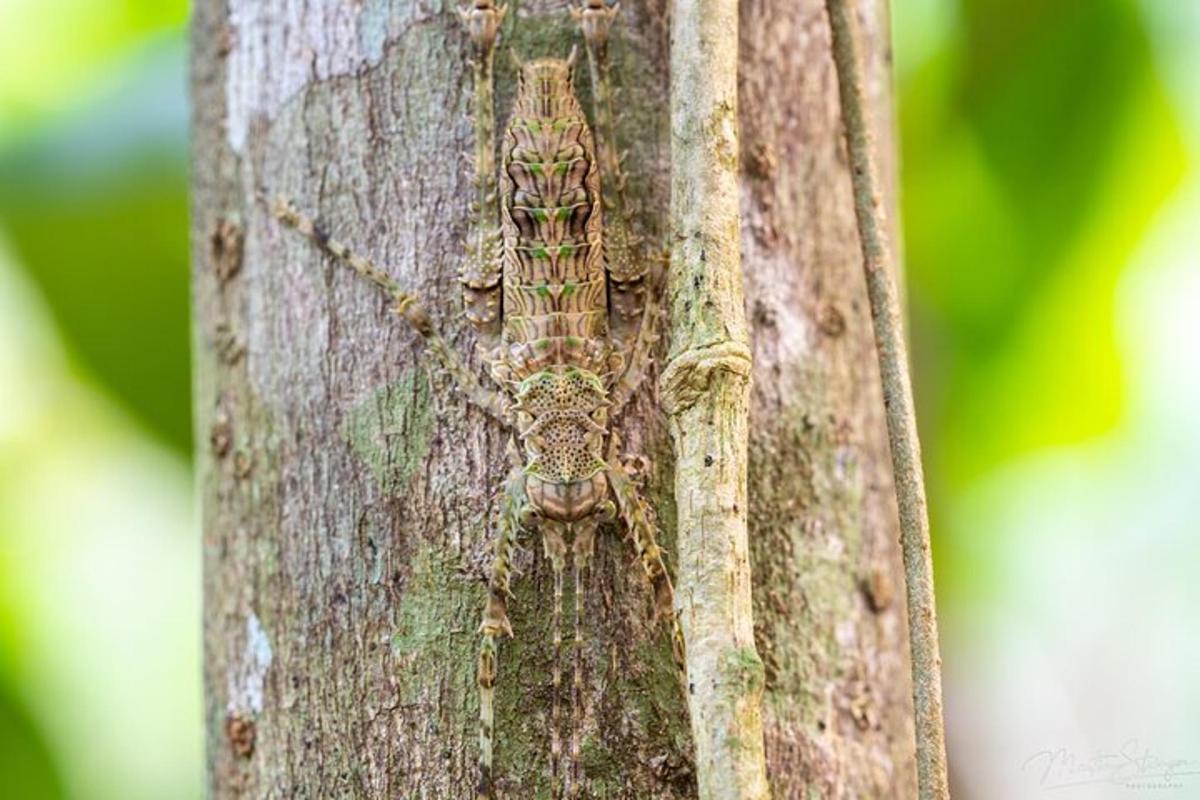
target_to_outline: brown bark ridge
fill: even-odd
[[[422,296],[459,352],[472,354],[475,338],[459,312],[456,275],[470,196],[469,46],[450,3],[197,0],[193,25],[194,164],[192,233],[197,471],[205,566],[205,672],[209,794],[215,798],[463,798],[471,796],[477,758],[475,660],[496,488],[506,472],[505,434],[453,394],[376,291],[273,223],[255,195],[281,192]],[[765,743],[775,797],[892,797],[912,782],[911,722],[899,567],[884,434],[826,24],[820,0],[742,3],[741,82],[743,250],[755,365],[751,412],[750,522],[757,644],[765,665]],[[587,695],[582,752],[591,798],[691,798],[696,792],[691,739],[666,632],[650,625],[651,593],[627,543],[608,535],[600,540],[587,599]],[[497,783],[502,797],[548,797],[551,579],[535,541],[520,555],[511,616],[518,638],[501,643],[497,708]],[[615,121],[639,228],[651,241],[665,241],[669,197],[668,24],[664,2],[625,3],[610,48],[619,99]],[[665,552],[675,553],[672,455],[665,423],[651,392],[644,392],[619,424],[627,449],[652,459],[646,489],[656,504]],[[499,46],[526,57],[566,54],[579,39],[564,2],[540,0],[510,7]],[[873,3],[863,4],[871,51],[868,82],[887,120],[886,17]],[[503,125],[514,88],[512,61],[499,52],[497,118]]]

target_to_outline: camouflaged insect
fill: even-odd
[[[520,66],[518,95],[502,143],[503,163],[498,178],[494,156],[494,48],[506,9],[487,0],[459,12],[474,45],[476,218],[460,278],[467,317],[493,346],[487,353],[490,372],[502,393],[486,390],[438,334],[424,308],[370,261],[352,252],[283,200],[276,207],[277,217],[392,294],[398,311],[424,338],[440,365],[453,375],[468,398],[511,427],[521,447],[513,452],[514,466],[505,483],[481,635],[478,681],[480,689],[480,773],[477,798],[494,798],[494,688],[497,678],[497,639],[514,635],[507,615],[512,554],[520,531],[538,532],[554,575],[553,647],[554,659],[550,755],[552,795],[578,797],[585,783],[580,764],[580,731],[583,716],[582,599],[597,526],[618,517],[630,533],[655,595],[656,614],[674,619],[672,586],[656,541],[652,515],[617,455],[618,438],[610,425],[642,380],[648,363],[655,316],[648,289],[650,259],[626,223],[619,163],[612,136],[606,40],[618,7],[591,0],[573,12],[585,36],[594,91],[598,144],[573,89],[574,58],[532,60]],[[563,583],[568,560],[575,578],[574,664],[570,750],[564,770],[560,713]],[[672,631],[677,659],[682,668],[682,641],[677,624]],[[601,183],[612,184],[608,196],[602,196]]]

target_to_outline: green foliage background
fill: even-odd
[[[185,54],[186,4],[175,0],[75,0],[66,7],[31,0],[0,3],[0,318],[0,379],[15,411],[0,412],[0,769],[7,798],[184,798],[202,795],[198,655],[198,552],[187,484],[191,439],[189,410]],[[1048,455],[1067,459],[1136,427],[1129,397],[1192,390],[1129,368],[1147,345],[1121,343],[1121,288],[1154,260],[1141,256],[1169,204],[1194,195],[1197,99],[1183,30],[1200,31],[1196,16],[1160,0],[894,0],[906,263],[918,396],[931,490],[940,603],[944,607],[952,754],[960,796],[992,797],[974,772],[988,746],[975,738],[980,708],[959,698],[988,684],[966,667],[982,656],[980,624],[1030,588],[1014,562],[1014,526],[989,510],[1027,504]],[[105,553],[81,572],[83,584],[57,584],[59,558]],[[1060,519],[1098,499],[1099,483],[1058,498]],[[1200,511],[1185,502],[1162,530],[1182,531],[1200,519]],[[89,591],[111,599],[110,617],[88,617]],[[1159,261],[1177,260],[1178,245],[1165,245]],[[110,699],[73,704],[71,692]],[[136,571],[162,580],[121,582]],[[1195,431],[1168,429],[1162,443]],[[104,488],[81,496],[78,483]]]

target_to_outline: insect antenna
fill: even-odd
[[[479,729],[480,756],[479,765],[479,782],[476,788],[476,796],[478,800],[493,800],[494,732],[494,692],[496,653],[495,635],[484,634],[481,648],[478,675],[480,706]]]

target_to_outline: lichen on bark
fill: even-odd
[[[424,370],[409,370],[394,383],[373,391],[350,411],[343,426],[343,437],[359,455],[383,492],[390,495],[402,492],[408,479],[423,464],[428,452],[435,410],[432,406],[427,377]]]

